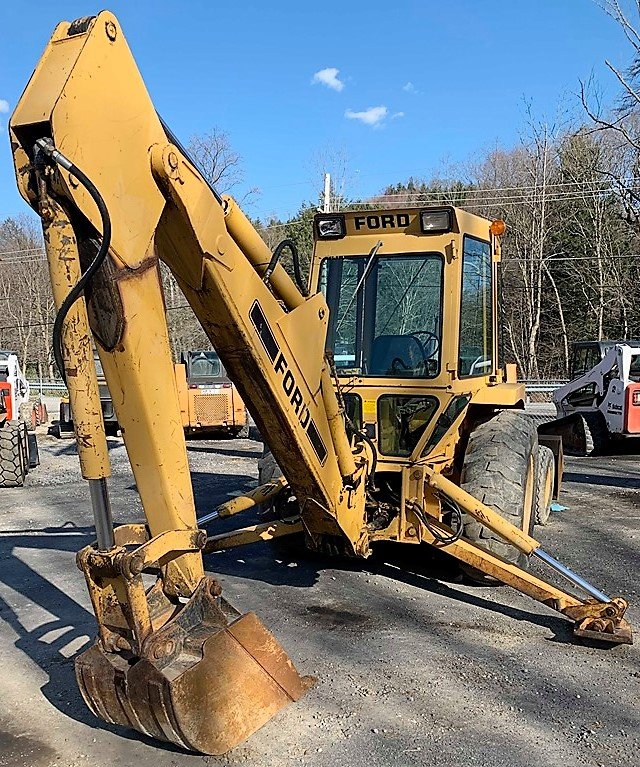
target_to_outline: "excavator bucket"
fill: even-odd
[[[76,659],[76,677],[85,701],[93,713],[107,722],[132,728],[152,737],[168,741],[186,749],[212,755],[221,755],[242,742],[287,704],[298,699],[313,682],[311,677],[301,677],[278,642],[253,613],[241,615],[222,598],[211,593],[205,578],[190,600],[174,618],[148,636],[139,657],[123,651],[107,651],[101,639]]]

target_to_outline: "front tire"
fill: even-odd
[[[471,433],[465,454],[461,477],[461,488],[474,496],[524,532],[530,533],[533,528],[538,446],[537,432],[532,420],[518,411],[504,410],[489,420],[481,424]],[[523,569],[528,567],[529,560],[528,556],[467,514],[463,514],[463,533],[465,538],[504,560]],[[485,583],[499,583],[496,579],[474,568],[465,567],[465,572],[475,581]]]
[[[0,487],[23,487],[25,478],[25,468],[20,427],[14,424],[9,424],[0,428]]]

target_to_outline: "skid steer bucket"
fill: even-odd
[[[171,742],[186,749],[214,755],[226,752],[244,740],[287,704],[298,699],[313,682],[312,678],[300,676],[281,646],[253,613],[241,615],[210,588],[213,579],[205,578],[189,601],[176,616],[146,638],[140,658],[123,651],[107,651],[101,639],[76,659],[76,676],[84,699],[94,714],[107,722],[133,728],[149,736]]]

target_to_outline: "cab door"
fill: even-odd
[[[609,432],[619,434],[624,432],[626,396],[625,391],[629,382],[627,373],[629,365],[628,348],[622,347],[617,350],[615,363],[609,372],[604,377],[603,382],[604,396],[601,406]]]

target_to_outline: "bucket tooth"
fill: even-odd
[[[301,677],[279,643],[254,614],[250,613],[228,620],[229,609],[223,610],[219,599],[211,595],[205,580],[176,617],[146,639],[141,657],[128,657],[126,653],[106,651],[99,640],[76,659],[76,675],[83,697],[94,714],[108,722],[135,729],[149,736],[168,741],[186,749],[213,755],[223,754],[246,739],[288,703],[298,700],[314,681],[309,677]]]

